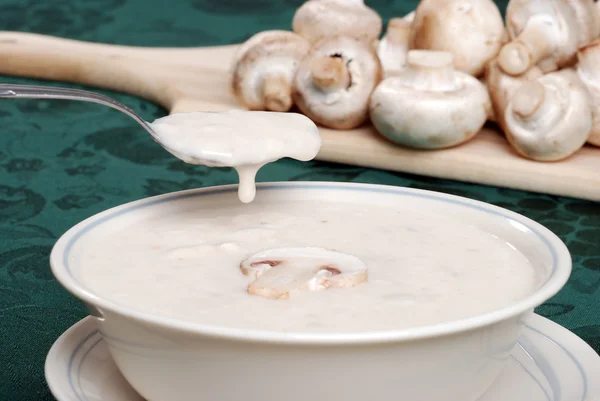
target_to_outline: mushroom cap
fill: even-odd
[[[536,63],[544,73],[555,71],[572,63],[575,54],[578,48],[579,38],[579,29],[574,11],[564,0],[511,0],[508,4],[506,12],[506,28],[511,41],[504,46],[500,53],[506,53],[505,58],[527,59],[531,58],[533,53],[549,46],[549,54],[542,58]],[[530,35],[534,43],[527,45],[519,40],[519,36],[527,31],[538,30],[538,35]],[[521,71],[507,71],[512,75],[519,75],[527,70]],[[506,70],[505,65],[501,60],[501,66]],[[535,46],[537,49],[529,49],[529,46]]]
[[[386,32],[377,45],[377,53],[381,63],[385,77],[396,75],[405,65],[407,55],[409,46],[411,31],[411,23],[404,18],[391,18],[388,23]]]
[[[587,45],[600,36],[600,16],[597,15],[596,4],[595,0],[565,0],[574,12],[578,27],[578,41],[579,47]]]
[[[500,68],[496,58],[487,64],[485,69],[484,76],[485,83],[487,87],[491,102],[496,123],[501,127],[504,132],[505,128],[504,112],[511,97],[520,86],[527,81],[539,78],[543,75],[542,71],[536,66],[528,70],[525,74],[518,76],[512,76],[507,74]]]
[[[239,46],[233,57],[231,65],[232,74],[236,66],[239,61],[248,51],[248,50],[264,41],[273,39],[277,38],[281,36],[286,36],[291,32],[283,30],[267,30],[255,34],[250,37],[243,43]]]
[[[497,55],[500,50],[505,38],[505,30],[502,16],[496,4],[491,0],[422,0],[416,10],[412,30],[410,49],[434,50],[451,52],[454,56],[454,67],[458,70],[476,76],[482,75],[486,63]]]
[[[467,141],[477,134],[487,119],[491,107],[487,89],[479,80],[468,74],[450,69],[440,74],[441,81],[449,81],[444,85],[432,78],[429,87],[426,82],[418,83],[413,79],[410,66],[418,57],[425,58],[430,57],[444,63],[442,55],[451,56],[451,53],[444,52],[411,50],[408,55],[409,67],[396,76],[388,78],[381,82],[372,94],[370,105],[371,120],[376,128],[383,136],[396,143],[407,147],[421,149],[438,149],[451,147]],[[427,68],[436,67],[433,65],[426,66],[427,60],[416,60]]]
[[[532,160],[543,161],[558,161],[569,157],[583,146],[589,137],[592,127],[592,113],[591,104],[588,93],[574,71],[570,68],[547,74],[537,79],[526,82],[512,95],[505,112],[505,117],[507,129],[505,133],[510,144],[521,155]]]
[[[382,70],[380,62],[374,48],[365,42],[354,38],[343,36],[338,36],[321,40],[313,46],[298,68],[294,80],[293,99],[301,111],[318,124],[336,129],[350,129],[356,127],[365,122],[368,117],[368,106],[371,93],[382,77]],[[313,70],[315,66],[315,60],[334,59],[343,60],[337,65],[344,71],[333,71],[332,74],[348,74],[348,84],[327,90],[314,84]]]
[[[593,125],[591,133],[588,139],[588,143],[596,146],[600,146],[600,39],[596,39],[595,41],[579,50],[578,55],[579,63],[577,67],[578,76],[589,92],[592,105]]]
[[[351,288],[366,281],[368,277],[368,269],[359,259],[351,255],[327,249],[314,247],[301,247],[299,248],[280,248],[265,250],[251,255],[239,265],[242,273],[255,279],[248,287],[248,293],[272,299],[288,299],[292,290],[309,291],[318,291],[330,288]]]
[[[292,21],[293,31],[314,43],[328,37],[344,35],[370,42],[378,38],[382,30],[382,19],[376,11],[366,6],[363,0],[309,0],[297,9]]]
[[[275,30],[262,32],[253,36],[240,47],[234,58],[234,63],[232,67],[231,79],[232,91],[237,99],[250,110],[263,110],[286,111],[291,107],[291,86],[296,69],[302,59],[308,52],[310,48],[309,42],[292,32]],[[276,100],[280,99],[283,104],[276,107],[269,107],[269,95]]]

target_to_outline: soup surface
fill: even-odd
[[[531,293],[542,280],[525,256],[504,240],[447,213],[397,206],[371,206],[359,203],[307,200],[298,201],[240,204],[229,204],[222,206],[173,208],[168,211],[150,207],[142,217],[134,219],[119,218],[120,224],[103,224],[85,234],[74,247],[69,261],[76,267],[76,278],[91,291],[109,300],[149,313],[196,323],[249,329],[303,332],[346,332],[391,330],[452,321],[505,307]],[[293,291],[288,299],[268,299],[248,293],[248,286],[255,279],[242,273],[240,263],[250,255],[263,250],[282,247],[323,247],[356,256],[368,267],[368,280],[352,288],[334,288],[318,291]]]

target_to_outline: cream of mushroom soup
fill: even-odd
[[[98,296],[145,313],[206,325],[285,332],[354,332],[392,330],[441,323],[469,317],[506,307],[527,296],[540,284],[540,277],[527,258],[505,239],[447,211],[416,207],[401,201],[374,205],[356,198],[347,201],[318,196],[303,200],[277,198],[279,191],[273,190],[274,195],[259,193],[254,203],[240,204],[231,193],[172,202],[173,206],[157,204],[118,218],[99,225],[78,239],[69,256],[79,282]],[[261,281],[257,272],[275,271],[285,265],[285,274]]]

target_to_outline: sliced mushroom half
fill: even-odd
[[[300,247],[298,248],[279,248],[262,251],[250,256],[241,263],[240,267],[243,274],[255,279],[248,287],[248,293],[270,299],[288,299],[292,291],[318,291],[330,288],[349,288],[354,287],[368,280],[368,269],[359,259],[351,255],[327,249],[314,247]]]

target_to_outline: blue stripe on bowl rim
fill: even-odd
[[[137,320],[210,336],[233,338],[254,341],[264,341],[300,344],[304,343],[321,344],[366,343],[397,341],[426,338],[468,330],[487,325],[519,315],[533,309],[554,295],[564,286],[571,272],[571,258],[568,250],[562,241],[552,232],[540,224],[522,215],[497,206],[466,198],[432,191],[374,184],[325,182],[274,182],[257,184],[257,192],[280,190],[339,190],[408,196],[437,201],[476,210],[518,223],[534,235],[546,246],[552,258],[551,274],[535,293],[510,307],[484,314],[451,322],[414,328],[387,331],[352,333],[297,333],[239,329],[186,322],[178,319],[165,318],[142,312],[118,303],[104,299],[89,291],[75,279],[70,266],[70,252],[77,241],[94,228],[110,220],[131,212],[169,202],[220,194],[237,192],[238,186],[234,184],[181,191],[142,199],[124,204],[99,213],[81,222],[70,229],[56,242],[50,257],[53,274],[65,288],[79,299]]]

